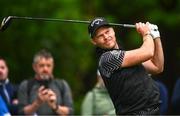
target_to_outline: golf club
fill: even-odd
[[[2,22],[1,24],[0,31],[4,31],[10,24],[13,18],[14,19],[20,19],[31,20],[46,21],[60,22],[64,22],[77,23],[81,23],[88,24],[91,22],[89,21],[75,20],[60,19],[50,18],[42,18],[28,17],[11,16],[7,16],[9,17],[5,17]],[[135,25],[127,24],[110,23],[109,24],[113,26],[117,26],[131,28],[135,28]]]

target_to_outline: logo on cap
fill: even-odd
[[[96,25],[101,24],[99,23],[103,21],[103,19],[97,18],[99,19],[95,19],[91,24],[91,28],[92,27],[95,25],[93,24],[98,24]]]
[[[99,18],[96,18],[93,20],[92,21],[89,25],[88,27],[88,31],[91,37],[92,39],[95,34],[96,30],[102,26],[108,26],[109,25],[107,21],[103,18],[101,17],[97,17]]]

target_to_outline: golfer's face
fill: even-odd
[[[94,44],[99,47],[107,49],[115,48],[116,44],[115,32],[114,32],[113,28],[109,27],[100,27],[96,32],[95,36],[92,41],[93,41]]]
[[[53,59],[51,58],[46,59],[48,58],[40,58],[38,62],[33,65],[34,70],[38,76],[43,77],[51,77],[53,72],[54,62],[53,64]]]

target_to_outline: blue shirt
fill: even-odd
[[[0,95],[0,115],[3,116],[10,116],[10,114],[4,101]]]

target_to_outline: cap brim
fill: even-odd
[[[100,25],[94,29],[94,30],[91,36],[92,36],[92,39],[95,35],[97,30],[102,27],[106,26],[109,27],[111,25],[107,24],[104,24]]]

